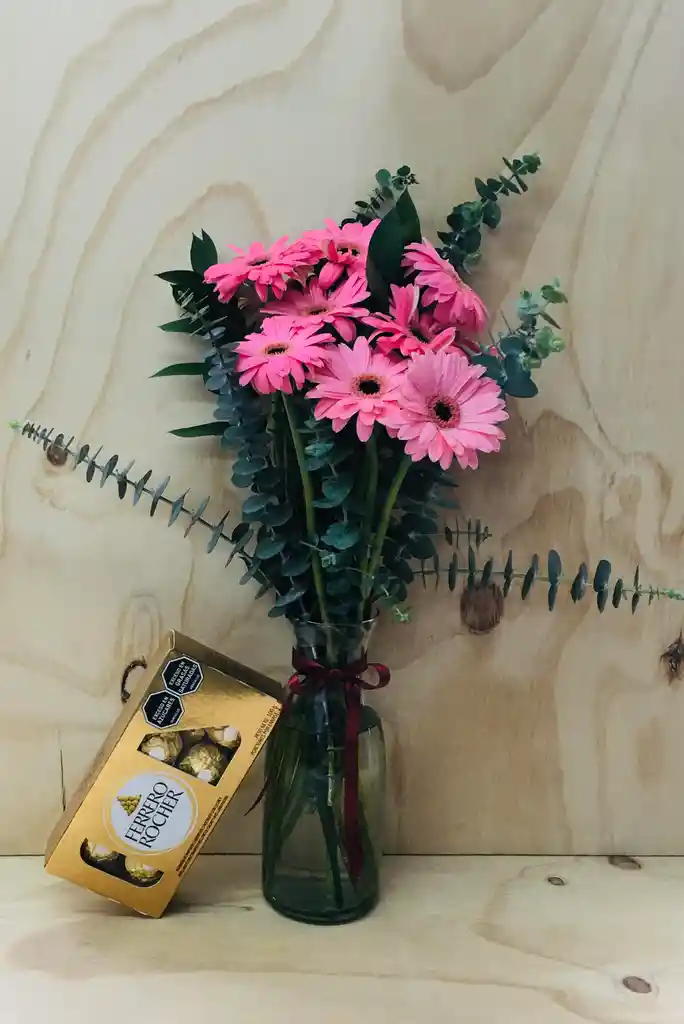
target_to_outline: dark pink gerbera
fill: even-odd
[[[221,301],[228,302],[242,284],[252,283],[261,301],[267,300],[269,287],[279,299],[285,292],[288,279],[310,259],[310,249],[299,240],[291,245],[287,245],[287,236],[283,236],[267,249],[260,242],[255,242],[246,251],[231,245],[237,255],[229,262],[216,264],[208,268],[204,276],[206,282],[215,285]]]
[[[357,305],[368,297],[369,293],[364,279],[360,275],[354,274],[333,291],[328,292],[321,286],[320,279],[310,278],[303,290],[292,286],[282,299],[266,304],[263,312],[287,316],[297,325],[318,327],[326,324],[334,328],[345,341],[353,341],[357,332],[355,320],[365,318],[370,311]]]
[[[430,243],[423,239],[423,243],[411,243],[406,248],[402,266],[417,272],[415,283],[426,289],[424,299],[426,304],[436,304],[435,316],[444,323],[448,323],[472,334],[477,334],[483,330],[487,321],[487,309],[477,293],[465,283],[455,269],[446,260],[442,259]]]
[[[319,259],[328,260],[320,272],[319,281],[324,288],[329,288],[339,280],[346,271],[349,275],[360,274],[365,278],[368,250],[372,236],[380,220],[376,219],[367,225],[353,222],[339,226],[332,220],[325,220],[326,229],[306,232],[302,239],[303,243],[318,251]]]
[[[366,324],[376,329],[370,339],[377,340],[377,347],[383,352],[399,351],[402,355],[409,356],[430,349],[448,348],[454,344],[456,336],[456,328],[439,322],[432,313],[419,311],[420,290],[417,285],[409,285],[404,286],[391,285],[390,313],[371,314],[363,320]]]

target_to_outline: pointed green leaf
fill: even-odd
[[[182,333],[190,335],[194,335],[202,327],[194,317],[182,317],[182,318],[159,325],[160,330],[171,333]]]
[[[184,438],[195,438],[207,436],[218,436],[223,435],[229,424],[225,422],[212,422],[199,425],[171,430],[170,433],[176,436]]]
[[[473,550],[472,546],[469,546],[468,551],[468,575],[467,584],[470,589],[475,585],[475,576],[477,568],[477,563],[475,551]]]
[[[492,579],[493,563],[493,559],[489,558],[485,563],[482,573],[480,582],[482,587],[488,587]]]
[[[504,570],[504,586],[503,591],[504,597],[508,596],[510,591],[514,576],[513,555],[512,550],[509,550],[507,561]]]
[[[166,282],[177,287],[194,291],[199,287],[204,286],[203,275],[191,270],[183,269],[185,270],[176,270],[159,273],[155,276]]]
[[[193,234],[190,253],[192,267],[195,272],[203,276],[206,270],[218,262],[218,255],[216,247],[210,236],[203,230],[200,238]]]
[[[553,611],[555,605],[559,587],[557,583],[553,583],[549,586],[548,595],[548,605],[549,611]]]
[[[607,604],[608,596],[608,589],[603,589],[598,591],[596,595],[597,603],[598,608],[601,613],[604,611]]]
[[[257,544],[255,551],[256,556],[263,560],[267,560],[274,557],[282,552],[287,542],[281,538],[266,537]]]
[[[204,374],[206,367],[205,362],[188,362],[184,363],[179,363],[171,364],[163,368],[152,374],[152,378],[157,378],[173,376],[181,376],[186,375],[191,376]]]
[[[640,591],[634,591],[632,598],[631,605],[632,615],[636,612],[641,596]]]

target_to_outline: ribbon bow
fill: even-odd
[[[361,691],[384,688],[390,682],[390,672],[387,666],[379,663],[368,663],[366,656],[341,668],[329,668],[295,650],[292,661],[294,672],[290,677],[287,684],[289,692],[285,702],[283,713],[287,712],[295,695],[302,695],[313,690],[339,685],[343,688],[347,713],[343,759],[344,802],[343,806],[344,842],[347,853],[349,874],[354,883],[359,877],[363,867],[363,848],[361,840],[359,817],[359,770],[358,755],[361,720]],[[363,677],[369,669],[376,673],[373,682]]]

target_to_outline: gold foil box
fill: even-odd
[[[109,733],[94,762],[49,839],[46,855],[46,870],[152,917],[160,916],[244,778],[280,715],[281,689],[277,683],[172,630],[149,663],[145,675]]]

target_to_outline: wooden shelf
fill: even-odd
[[[633,1024],[680,1024],[684,1019],[684,860],[663,858],[615,865],[598,858],[389,858],[386,863],[384,900],[378,910],[363,922],[337,928],[306,927],[280,918],[260,900],[258,861],[255,857],[203,857],[193,870],[171,912],[160,921],[147,920],[45,874],[38,858],[0,859],[0,1021],[5,1024],[35,1024],[39,1021],[103,1024],[152,1020],[157,1024],[339,1024],[443,1024]]]

